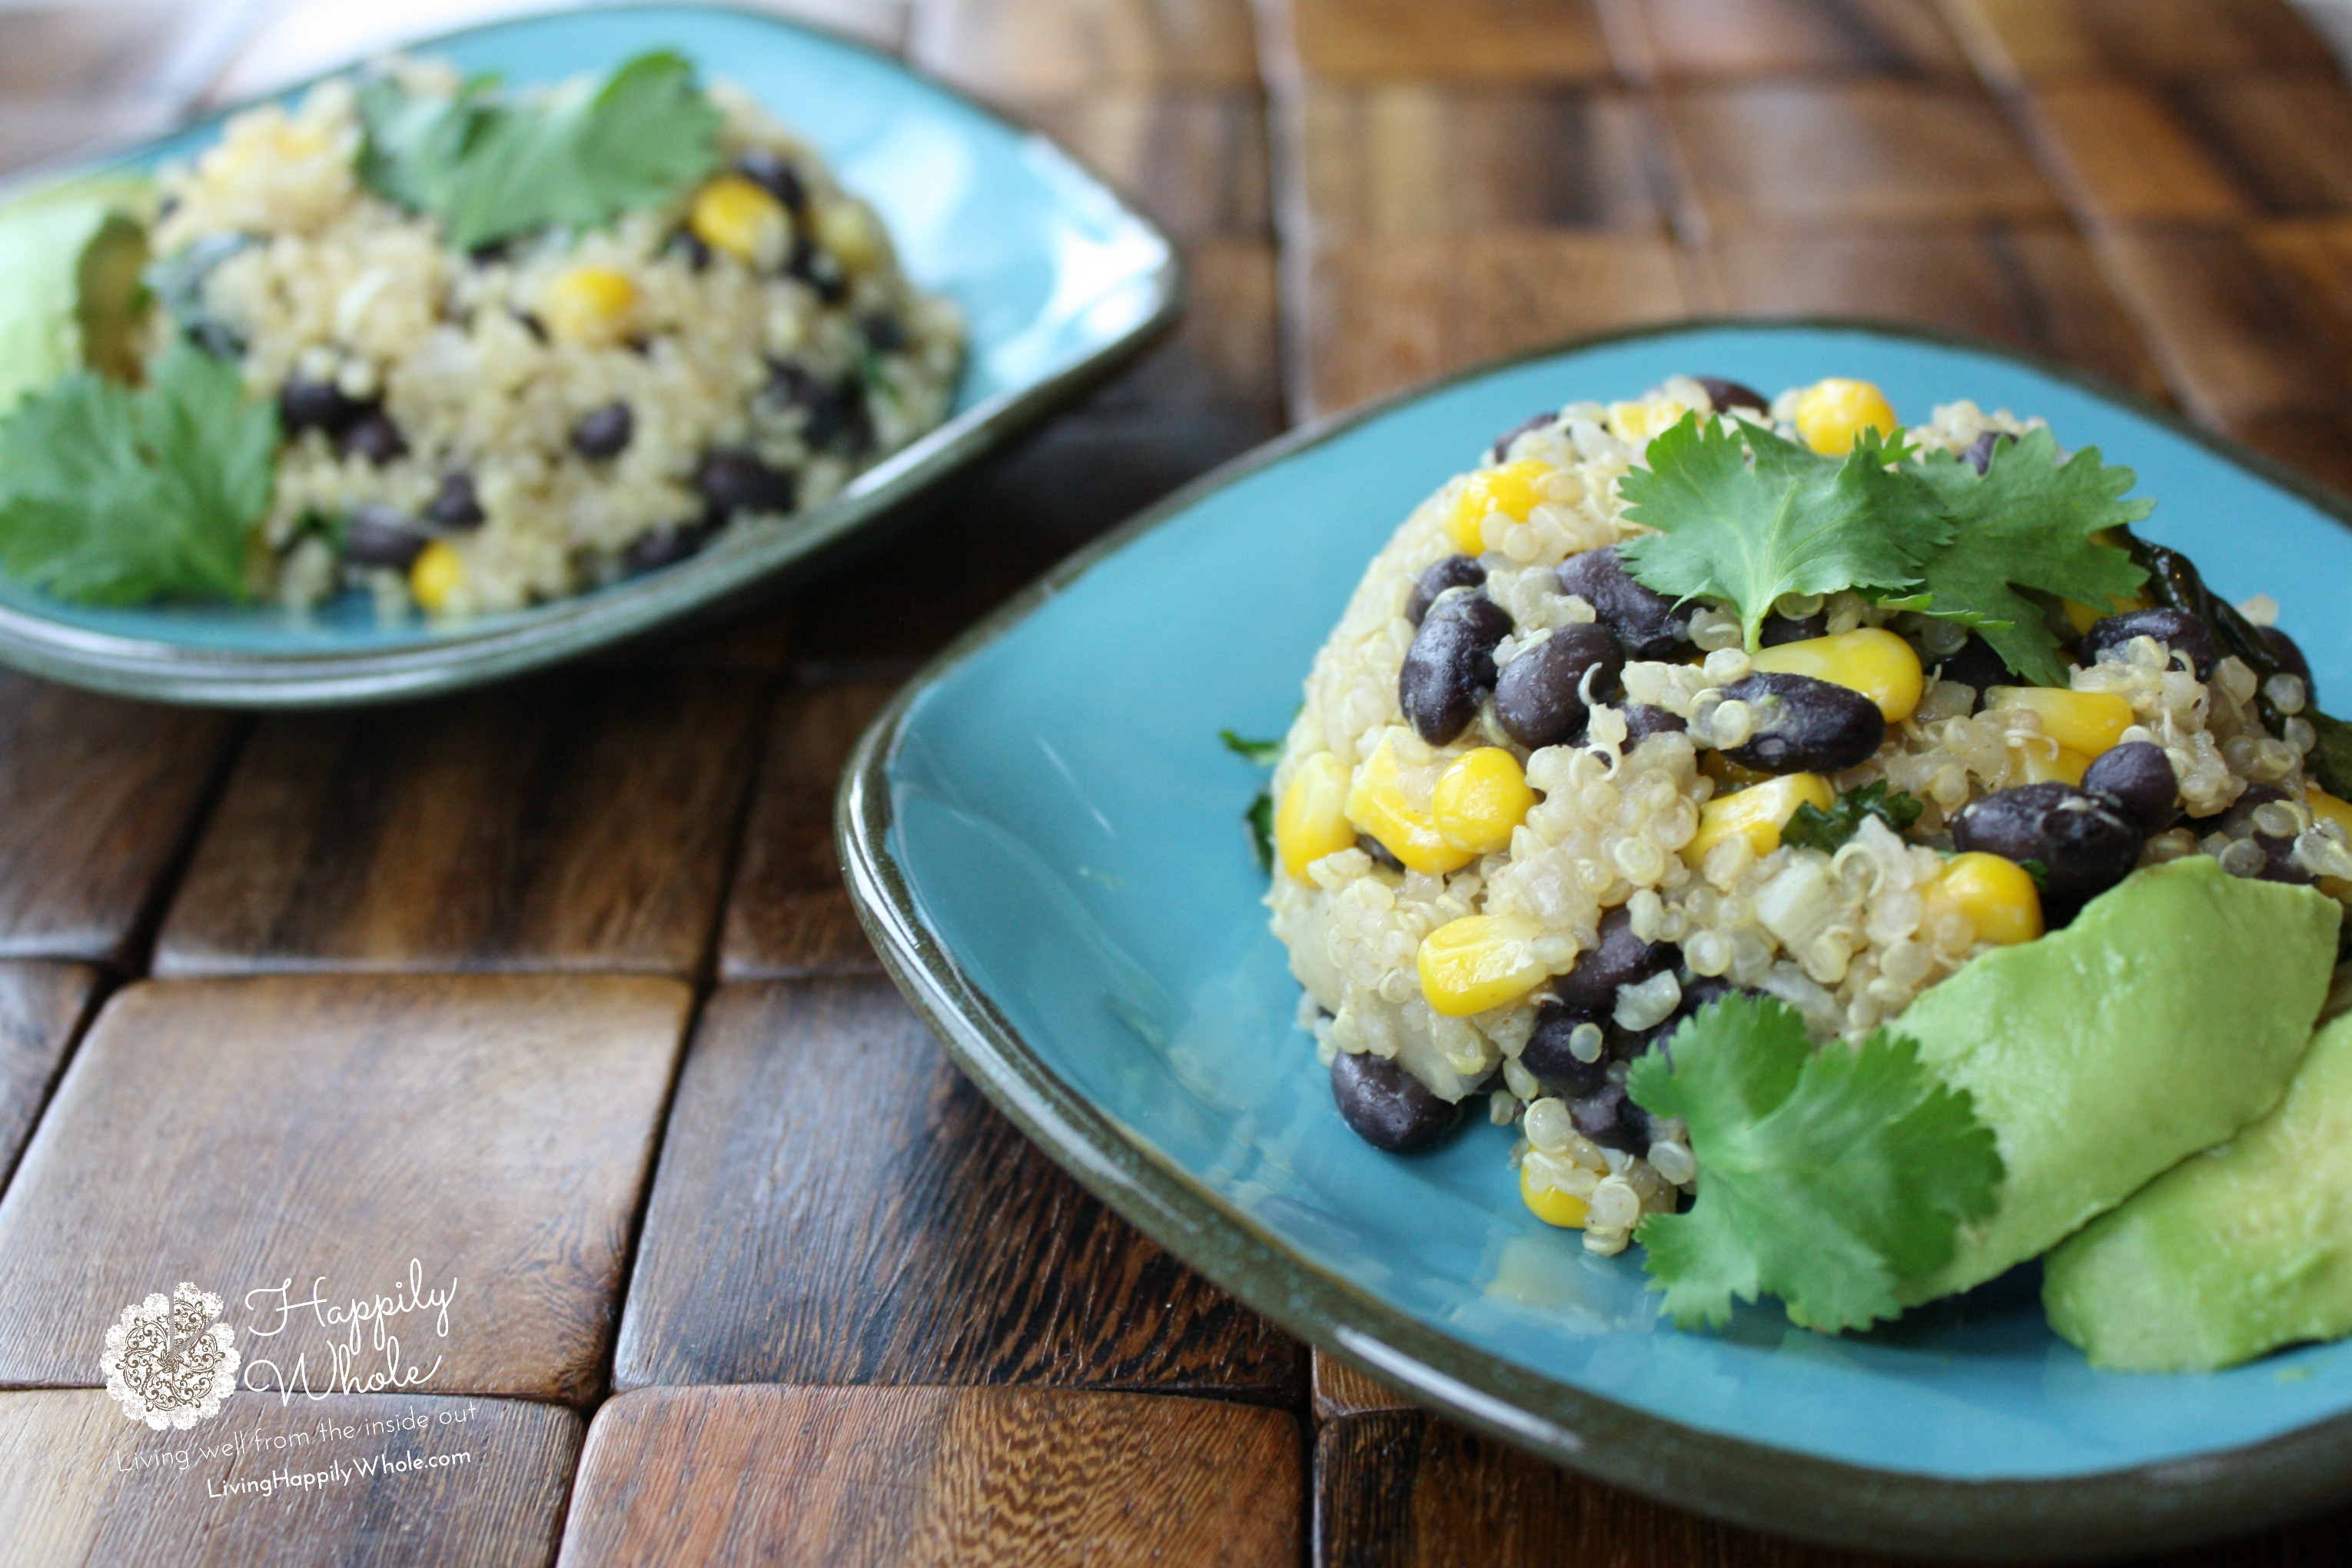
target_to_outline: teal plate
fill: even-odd
[[[1661,1322],[1635,1254],[1599,1259],[1523,1209],[1507,1158],[1510,1133],[1481,1123],[1436,1153],[1400,1160],[1363,1145],[1339,1121],[1307,1036],[1237,816],[1261,776],[1221,746],[1219,729],[1277,735],[1295,710],[1304,674],[1369,559],[1417,501],[1533,409],[1634,395],[1681,370],[1778,387],[1835,374],[1870,378],[1912,417],[1955,398],[2048,416],[2063,441],[2133,467],[2158,506],[2148,534],[2189,551],[2231,598],[2268,592],[2310,655],[2320,692],[2352,692],[2352,538],[2335,502],[2166,416],[2003,353],[1860,326],[1716,324],[1615,338],[1497,367],[1265,448],[1187,490],[1070,563],[962,641],[907,689],[864,739],[841,786],[838,837],[861,913],[898,983],[985,1091],[1059,1163],[1169,1248],[1280,1324],[1460,1419],[1597,1477],[1740,1522],[1859,1547],[2006,1557],[2122,1552],[2250,1529],[2341,1499],[2352,1473],[2352,1343],[2301,1348],[2223,1374],[2161,1377],[2098,1373],[2045,1328],[2031,1268],[1863,1337],[1824,1338],[1793,1327],[1770,1305],[1741,1310],[1723,1333],[1681,1332]]]
[[[676,47],[710,77],[734,81],[820,152],[845,184],[877,207],[916,285],[955,300],[968,321],[970,356],[949,422],[858,477],[843,496],[772,529],[726,541],[688,562],[572,599],[457,624],[382,623],[356,594],[306,615],[237,606],[84,609],[0,579],[0,660],[64,681],[171,701],[310,707],[451,689],[551,663],[740,599],[793,572],[1069,400],[1148,343],[1177,314],[1178,265],[1166,237],[1044,138],[1013,126],[872,50],[761,14],[708,5],[630,5],[530,16],[420,41],[409,48],[528,84],[605,69],[646,48]],[[142,166],[199,150],[218,136],[218,117],[98,164],[61,173]]]

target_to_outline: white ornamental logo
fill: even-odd
[[[240,1358],[232,1329],[215,1321],[223,1310],[222,1298],[183,1281],[172,1298],[152,1292],[141,1303],[126,1307],[118,1321],[107,1330],[100,1363],[110,1395],[121,1404],[128,1418],[159,1431],[171,1427],[184,1430],[219,1413],[222,1400],[234,1391]]]

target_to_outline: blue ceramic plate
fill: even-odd
[[[953,298],[969,323],[970,358],[950,422],[859,477],[843,496],[772,531],[732,540],[681,564],[577,598],[456,625],[381,624],[360,595],[299,616],[269,607],[95,609],[68,605],[0,578],[0,660],[75,683],[174,701],[313,706],[452,689],[558,660],[745,595],[878,518],[1084,390],[1174,320],[1178,267],[1166,238],[1055,147],[868,49],[765,16],[708,5],[634,5],[533,16],[422,41],[410,47],[523,85],[604,69],[646,48],[676,47],[712,77],[734,81],[819,150],[845,184],[877,207],[916,285]],[[110,161],[141,167],[197,150],[217,137],[218,117]]]
[[[1067,565],[941,658],[867,734],[843,784],[838,827],[861,910],[898,979],[984,1089],[1058,1161],[1162,1243],[1284,1326],[1470,1423],[1606,1479],[1745,1522],[1862,1546],[2006,1556],[2121,1550],[2246,1529],[2337,1498],[2352,1471],[2352,1343],[2301,1349],[2215,1376],[2096,1373],[2045,1328],[2032,1268],[1864,1337],[1825,1338],[1793,1327],[1771,1306],[1742,1310],[1724,1333],[1681,1332],[1661,1322],[1635,1254],[1599,1259],[1523,1209],[1507,1158],[1510,1133],[1481,1123],[1438,1153],[1405,1160],[1374,1152],[1342,1126],[1310,1045],[1238,817],[1260,776],[1220,745],[1219,729],[1278,735],[1296,709],[1305,671],[1370,558],[1419,500],[1533,409],[1634,395],[1681,370],[1776,387],[1840,374],[1874,380],[1910,417],[1955,398],[2048,416],[2063,442],[2133,467],[2158,508],[2146,532],[2189,552],[2231,598],[2270,593],[2312,658],[2319,691],[2352,692],[2352,539],[2327,500],[2167,416],[2004,353],[1851,325],[1695,326],[1599,342],[1492,369],[1267,449],[1197,485]]]

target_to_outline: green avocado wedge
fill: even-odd
[[[135,338],[143,294],[140,273],[148,255],[144,211],[153,205],[152,186],[128,178],[85,182],[30,195],[0,211],[0,415],[10,411],[28,394],[86,364],[118,380],[131,380],[137,368]]]
[[[2053,1331],[2084,1350],[2094,1366],[2128,1372],[2216,1371],[2294,1342],[2336,1339],[2352,1331],[2352,1016],[2336,1020],[2318,1032],[2280,1106],[2231,1142],[2187,1159],[2057,1248],[2045,1262],[2044,1303]]]
[[[2210,857],[2193,856],[2138,872],[2090,904],[2066,930],[1983,955],[1922,995],[1893,1026],[1919,1043],[1921,1060],[1947,1084],[1970,1093],[1977,1117],[1994,1131],[2006,1175],[1992,1215],[1960,1227],[1948,1264],[1903,1286],[1906,1305],[1966,1289],[2045,1251],[2188,1156],[2230,1138],[2276,1105],[2301,1059],[2331,978],[2341,906],[2313,889],[2231,878]]]

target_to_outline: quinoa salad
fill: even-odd
[[[2183,556],[2137,537],[2133,477],[2032,417],[1955,399],[1906,428],[1876,386],[1838,379],[1766,395],[1724,379],[1678,376],[1635,398],[1548,410],[1511,431],[1415,508],[1371,563],[1307,677],[1303,704],[1277,751],[1265,816],[1273,927],[1304,990],[1300,1008],[1346,1123],[1380,1150],[1409,1155],[1479,1120],[1505,1127],[1524,1207],[1603,1257],[1639,1242],[1677,1321],[1719,1322],[1733,1300],[1777,1294],[1801,1323],[1854,1328],[2045,1253],[2188,1156],[2278,1117],[2329,987],[2352,863],[2342,728],[2318,710],[2310,667],[2268,601],[2222,602]],[[2095,1314],[2072,1327],[2053,1297],[2052,1321],[2104,1363],[2131,1363]],[[2126,1038],[2111,1009],[2146,1003],[2169,1022]],[[2203,1110],[2202,1052],[2240,1083]],[[2093,1149],[2105,1114],[2163,1125],[2115,1131],[2126,1153]],[[2340,1312],[2286,1339],[2352,1330],[2352,1300]]]
[[[683,58],[654,52],[597,78],[524,89],[463,77],[443,61],[394,59],[230,118],[214,146],[155,174],[47,194],[0,217],[0,249],[37,265],[0,286],[0,336],[39,346],[0,372],[0,566],[58,597],[96,604],[221,598],[305,608],[345,593],[368,596],[383,619],[467,617],[557,599],[677,563],[738,531],[775,528],[943,421],[959,379],[964,333],[956,310],[908,283],[874,208],[841,186],[814,150],[725,83],[704,84]],[[108,489],[74,482],[95,463],[119,481]]]

